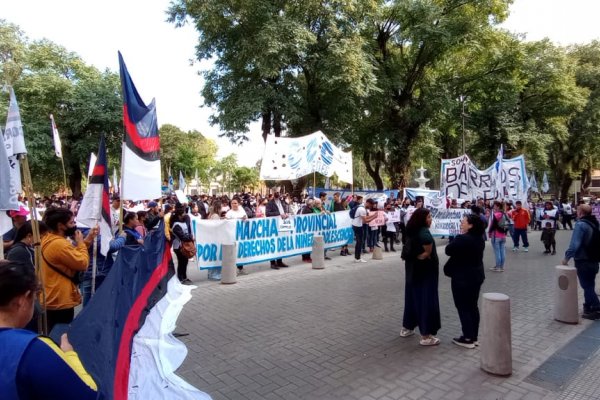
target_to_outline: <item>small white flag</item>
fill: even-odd
[[[50,114],[51,125],[54,143],[55,153],[57,157],[62,158],[62,147],[60,139],[58,130],[57,128],[52,114]]]

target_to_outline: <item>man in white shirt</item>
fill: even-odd
[[[225,216],[226,219],[240,219],[245,220],[249,218],[244,208],[240,206],[241,200],[237,197],[235,197],[230,201],[231,207],[226,213]],[[243,265],[239,264],[237,265],[238,271],[238,275],[245,275],[246,273],[243,268]]]
[[[368,215],[367,211],[362,203],[364,198],[361,196],[357,196],[356,199],[357,205],[355,205],[354,217],[352,220],[352,228],[354,232],[355,238],[355,262],[360,263],[364,263],[367,261],[361,258],[361,253],[364,240],[364,234],[363,225],[371,221],[377,217],[377,213],[373,213],[370,215]],[[375,202],[371,199],[366,199],[369,206]]]

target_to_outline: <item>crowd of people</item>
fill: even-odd
[[[8,213],[13,222],[13,228],[2,237],[6,261],[0,262],[0,335],[13,337],[27,349],[21,356],[21,363],[16,370],[16,380],[24,380],[37,370],[27,364],[27,354],[48,359],[48,365],[58,365],[51,352],[72,352],[66,337],[62,349],[43,341],[37,342],[35,334],[18,334],[20,327],[29,332],[38,332],[37,316],[43,306],[46,310],[48,332],[57,324],[69,324],[73,319],[77,305],[88,303],[95,289],[101,286],[114,262],[116,253],[125,246],[142,246],[147,233],[163,226],[165,235],[172,245],[176,260],[171,266],[182,284],[191,284],[187,274],[189,255],[185,244],[195,241],[190,219],[244,219],[349,211],[354,237],[354,262],[367,263],[362,255],[373,251],[382,244],[385,252],[396,252],[394,245],[402,244],[401,257],[405,263],[404,312],[400,337],[410,337],[419,328],[421,346],[435,346],[441,342],[436,336],[441,326],[438,292],[439,264],[435,240],[430,231],[432,216],[422,197],[414,199],[364,199],[359,195],[346,196],[336,193],[329,200],[326,193],[301,199],[275,192],[267,196],[242,193],[231,196],[193,196],[183,205],[175,196],[144,202],[122,204],[118,196],[112,197],[111,212],[113,234],[106,257],[97,251],[95,273],[92,273],[92,251],[94,242],[101,245],[98,227],[78,226],[76,219],[79,201],[65,202],[53,197],[38,205],[38,211],[44,215],[39,224],[43,293],[41,297],[34,271],[34,230],[29,219],[30,211],[23,206]],[[478,298],[485,276],[483,262],[486,241],[490,240],[495,256],[494,272],[504,272],[506,241],[511,238],[514,252],[529,252],[528,230],[540,229],[545,254],[557,254],[555,235],[557,229],[574,229],[570,245],[565,251],[564,264],[574,259],[580,284],[584,291],[584,318],[600,320],[600,302],[595,291],[595,278],[598,272],[598,261],[589,249],[595,242],[599,226],[590,205],[551,201],[528,204],[481,200],[459,202],[449,198],[447,207],[465,209],[459,233],[450,237],[444,252],[450,257],[442,270],[451,280],[452,294],[463,332],[452,342],[467,349],[478,346],[479,320]],[[77,364],[76,356],[71,355],[77,374],[65,374],[65,379],[75,380],[83,392],[94,393],[96,387]],[[273,259],[270,267],[276,270],[289,266],[281,259]],[[352,255],[347,243],[339,248],[341,257]],[[311,253],[301,255],[304,262],[312,262]],[[385,218],[377,224],[371,223],[383,213]],[[237,273],[245,275],[244,266],[239,264]],[[7,342],[0,340],[0,348]]]

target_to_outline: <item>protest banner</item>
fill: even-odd
[[[372,227],[382,226],[385,225],[385,211],[381,210],[378,210],[377,213],[377,217],[371,221],[369,222],[369,226]]]
[[[529,182],[525,165],[525,160],[522,155],[514,158],[502,160],[500,182],[497,186],[501,188],[499,193],[496,187],[495,182],[494,164],[485,170],[479,170],[466,155],[452,159],[442,159],[441,166],[441,190],[445,196],[449,196],[455,199],[474,199],[478,198],[489,199],[506,199],[527,201],[527,192],[529,188]]]
[[[313,235],[322,235],[325,242],[325,248],[331,248],[340,247],[353,241],[353,233],[349,213],[344,211],[328,214],[310,214],[290,216],[292,230],[282,230],[283,225],[280,217],[259,218],[243,220],[203,220],[192,216],[192,227],[196,240],[198,259],[198,266],[202,269],[221,266],[222,256],[221,248],[223,244],[230,244],[237,243],[237,262],[244,265],[272,260],[307,253],[312,250]]]

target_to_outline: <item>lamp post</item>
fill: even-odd
[[[466,96],[462,95],[459,95],[459,101],[461,102],[462,108],[461,114],[462,124],[462,154],[466,154],[465,137],[465,116],[466,116],[465,112],[465,108]]]

